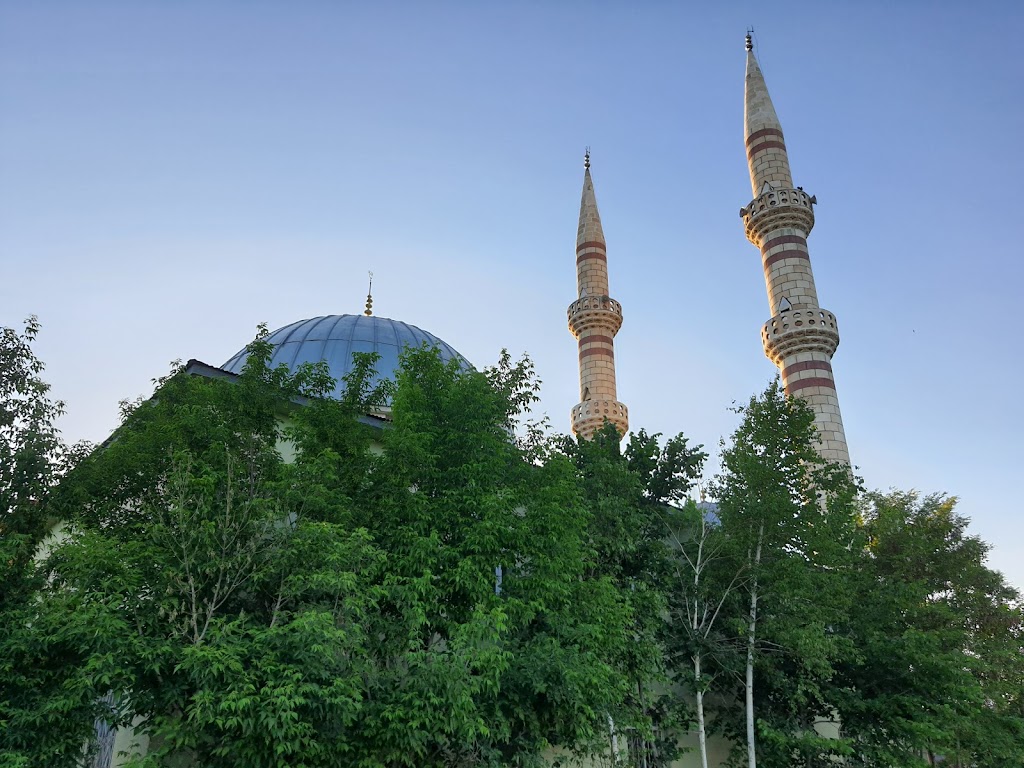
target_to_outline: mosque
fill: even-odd
[[[826,460],[850,463],[831,362],[840,340],[836,317],[819,305],[806,240],[813,227],[816,198],[793,184],[784,136],[748,35],[746,41],[745,113],[744,135],[753,199],[739,210],[747,238],[760,251],[770,315],[760,330],[765,355],[778,367],[786,393],[803,398],[812,407],[819,436],[819,452]],[[623,306],[610,296],[608,255],[587,152],[584,164],[584,177],[576,245],[577,297],[567,308],[568,329],[577,340],[581,401],[571,409],[570,426],[576,435],[587,439],[608,420],[625,436],[629,425],[627,406],[617,398],[614,339],[623,322]],[[436,349],[443,361],[458,360],[468,368],[471,364],[447,342],[411,324],[373,315],[370,296],[363,315],[331,315],[299,320],[272,332],[267,340],[273,348],[271,366],[324,362],[339,383],[351,369],[354,352],[378,353],[377,378],[394,378],[403,348],[427,345]],[[244,347],[218,368],[192,359],[185,368],[189,374],[212,377],[233,377],[242,372],[247,353]],[[92,764],[99,768],[120,764],[115,755],[129,744],[129,734],[108,732],[99,736],[100,754]],[[708,740],[711,764],[720,765],[728,756],[729,744],[717,736]],[[697,755],[691,751],[680,764],[690,765]]]
[[[806,239],[814,225],[816,198],[793,184],[784,135],[748,34],[746,41],[745,113],[744,134],[753,199],[739,211],[747,238],[760,250],[771,318],[760,328],[764,353],[778,368],[786,393],[803,398],[815,413],[821,455],[828,460],[850,463],[831,362],[840,339],[835,315],[819,306]],[[628,432],[628,407],[617,396],[614,339],[623,321],[623,305],[610,297],[607,248],[597,204],[588,151],[584,163],[584,178],[576,245],[577,297],[567,308],[568,328],[578,342],[580,402],[571,409],[570,424],[574,433],[587,439],[608,420],[624,435]],[[353,352],[374,352],[380,355],[377,378],[393,378],[402,348],[426,344],[438,350],[443,361],[459,358],[468,368],[469,364],[450,344],[411,324],[372,315],[372,300],[369,295],[364,315],[328,315],[294,322],[273,332],[268,339],[273,348],[272,365],[286,364],[293,369],[302,363],[325,361],[337,382],[350,372]],[[247,354],[243,348],[218,369],[192,360],[187,370],[197,375],[239,374]]]

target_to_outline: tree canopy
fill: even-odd
[[[549,434],[528,416],[539,386],[529,361],[502,357],[485,372],[468,371],[425,348],[405,351],[396,380],[372,386],[375,357],[358,355],[339,400],[325,365],[271,368],[265,329],[261,329],[240,376],[209,379],[176,366],[148,399],[125,405],[123,426],[93,452],[65,447],[53,423],[63,406],[52,400],[31,347],[39,326],[31,319],[23,331],[0,331],[0,626],[0,764],[22,767],[76,767],[111,745],[112,728],[135,733],[134,766],[532,766],[582,757],[653,768],[681,757],[680,735],[696,730],[705,760],[706,735],[723,734],[735,743],[733,761],[766,767],[955,765],[985,767],[1024,765],[1024,627],[1019,594],[985,564],[988,545],[970,533],[952,498],[904,492],[863,493],[848,468],[819,459],[811,411],[773,385],[739,409],[740,425],[721,451],[722,469],[708,485],[714,505],[693,503],[708,454],[681,435],[667,439],[640,430],[624,440],[609,423],[589,441]]]
[[[128,410],[123,426],[68,476],[48,503],[48,514],[66,521],[65,532],[39,567],[39,595],[0,646],[7,663],[4,689],[11,703],[4,725],[4,750],[31,765],[74,765],[98,720],[110,726],[131,725],[148,750],[134,762],[141,767],[183,760],[202,765],[532,765],[553,748],[582,753],[607,750],[610,722],[639,727],[630,660],[642,606],[601,558],[613,536],[597,527],[571,456],[552,447],[540,462],[535,449],[513,438],[510,427],[535,398],[531,367],[506,358],[486,373],[466,372],[427,349],[407,351],[392,391],[367,387],[374,359],[361,357],[340,401],[324,397],[333,388],[323,367],[269,368],[270,347],[260,338],[250,348],[245,371],[234,380],[197,377],[178,369],[160,382],[155,396]],[[389,398],[392,406],[385,427],[370,426],[364,416]]]
[[[847,656],[837,671],[835,703],[845,730],[855,745],[856,766],[933,765],[940,757],[947,766],[1024,766],[1024,617],[1019,594],[984,563],[989,546],[967,531],[968,520],[956,512],[956,498],[893,491],[867,494],[860,505],[867,548],[852,576],[859,599],[851,605],[844,631],[857,651]]]

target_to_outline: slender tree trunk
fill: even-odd
[[[614,721],[610,713],[607,717],[609,726],[612,764],[617,763],[619,758],[618,749],[618,739]]]
[[[701,768],[708,768],[706,742],[706,733],[703,702],[702,653],[698,650],[693,657],[695,690],[698,725],[698,738],[701,762]],[[699,594],[700,578],[704,566],[703,559],[703,548],[706,531],[706,523],[702,522],[702,534],[698,550],[696,563],[694,567],[694,602],[691,617],[691,629],[695,639],[699,633],[702,622],[700,616],[698,594]],[[707,633],[707,628],[704,628],[704,637]]]
[[[753,669],[756,622],[757,591],[755,582],[751,592],[750,617],[748,627],[745,694],[746,694],[746,722],[747,738],[748,768],[756,768],[755,732],[754,723],[754,707],[753,694],[754,686]]]
[[[751,597],[748,628],[746,675],[746,716],[748,768],[756,768],[756,763],[754,703],[753,699],[754,685],[753,669],[756,634],[758,587],[757,569],[759,565],[761,555],[764,527],[762,523],[759,529],[756,548],[753,560],[754,572],[751,588]]]
[[[693,658],[694,664],[695,683],[696,691],[696,702],[699,746],[701,762],[701,768],[708,768],[705,723],[703,700],[702,671],[701,661],[703,660],[699,651]]]
[[[658,752],[654,735],[652,722],[652,738],[649,743],[645,740],[641,742],[643,759],[641,764],[641,768],[650,768],[657,764],[658,756]],[[643,711],[647,712],[646,701],[646,697],[644,694],[644,688],[640,680],[637,680],[638,696]]]

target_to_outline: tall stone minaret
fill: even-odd
[[[745,133],[747,157],[754,199],[740,211],[747,237],[761,252],[771,318],[762,328],[762,341],[766,356],[779,367],[786,393],[803,398],[813,409],[820,438],[819,452],[825,459],[850,463],[831,362],[840,339],[835,315],[819,306],[806,239],[813,227],[815,198],[793,184],[783,133],[748,34],[746,38]]]
[[[571,411],[572,429],[580,437],[589,439],[608,419],[624,437],[628,429],[628,412],[626,406],[617,400],[613,339],[622,324],[622,305],[609,297],[606,245],[590,171],[589,149],[585,156],[585,168],[576,251],[576,258],[579,298],[568,306],[568,327],[578,341],[581,401]]]

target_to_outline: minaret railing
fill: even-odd
[[[765,354],[775,365],[780,366],[786,357],[801,352],[821,352],[831,357],[837,349],[840,339],[837,321],[833,313],[820,308],[786,310],[773,317],[763,325],[761,334]]]
[[[740,215],[744,222],[745,232],[748,239],[757,245],[764,233],[785,227],[793,227],[801,230],[808,235],[813,228],[815,220],[813,206],[817,203],[816,196],[809,195],[800,188],[787,188],[779,189],[771,188],[752,200],[746,207],[740,209]]]
[[[567,310],[567,317],[569,328],[577,337],[580,332],[589,328],[597,327],[605,329],[614,334],[621,327],[623,320],[621,304],[607,296],[588,296],[577,300],[570,304]]]

